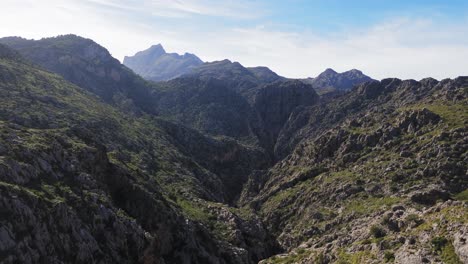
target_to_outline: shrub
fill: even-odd
[[[395,256],[393,252],[389,251],[386,251],[384,254],[384,258],[386,262],[393,262],[395,260]]]
[[[410,214],[405,218],[405,222],[408,224],[414,223],[414,227],[416,227],[420,225],[425,221],[423,220],[416,214]]]
[[[442,251],[442,250],[446,245],[448,242],[448,240],[444,237],[434,237],[431,241],[431,243],[435,251],[438,252]]]
[[[385,236],[386,236],[386,232],[385,231],[382,227],[374,225],[370,229],[370,233],[373,237],[377,238],[381,238]]]

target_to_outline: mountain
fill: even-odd
[[[208,137],[194,130],[145,114],[135,116],[101,97],[27,61],[8,48],[0,45],[0,91],[1,95],[0,122],[0,185],[2,262],[73,262],[77,263],[102,262],[133,263],[137,262],[154,263],[252,263],[275,253],[275,244],[254,214],[246,215],[227,206],[228,201],[237,195],[250,172],[267,166],[267,159],[261,150],[240,144],[233,140]],[[86,71],[88,79],[94,78],[93,71]],[[58,57],[50,56],[46,61],[54,62]],[[81,63],[74,65],[80,70]]]
[[[152,101],[152,93],[153,89],[150,84],[114,59],[106,49],[89,39],[82,38],[75,35],[64,35],[52,38],[45,38],[38,40],[30,40],[18,37],[8,37],[0,39],[0,44],[4,44],[14,49],[25,58],[35,63],[48,70],[59,74],[69,81],[97,95],[106,102],[123,107],[128,111],[136,111],[135,105],[147,112],[154,112]]]
[[[338,73],[332,69],[328,68],[323,72],[316,77],[312,78],[303,79],[303,81],[307,83],[312,85],[320,93],[327,93],[331,91],[343,91],[350,90],[354,86],[372,80],[371,78],[363,74],[361,71],[354,69],[342,73]]]
[[[67,80],[97,95],[105,101],[124,110],[137,114],[147,113],[168,119],[213,135],[221,135],[231,137],[259,145],[259,142],[267,142],[264,138],[263,129],[258,126],[260,122],[252,105],[256,94],[262,85],[275,81],[284,79],[268,69],[263,67],[249,69],[236,62],[232,62],[227,60],[200,65],[182,78],[156,84],[147,82],[110,56],[107,50],[93,41],[73,35],[66,35],[53,38],[48,38],[35,41],[14,37],[0,39],[0,43],[6,44],[13,48],[26,58],[47,69],[62,75]]]
[[[137,53],[133,56],[125,56],[123,63],[125,65],[144,78],[153,81],[164,81],[176,78],[191,71],[192,68],[201,65],[203,62],[196,55],[188,53],[181,55],[174,53],[166,53],[161,44],[151,46],[149,49]]]
[[[249,68],[227,60],[202,64],[180,77],[164,82],[148,82],[114,59],[105,48],[91,40],[71,35],[34,41],[17,38],[0,38],[0,66],[0,254],[2,263],[246,263],[464,263],[468,261],[466,237],[468,222],[467,213],[468,77],[440,80],[428,78],[419,81],[394,79],[372,80],[356,85],[348,91],[319,96],[311,85],[299,80],[288,80],[263,67]]]

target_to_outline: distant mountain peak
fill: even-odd
[[[322,74],[337,74],[337,72],[331,68],[327,68]]]
[[[324,72],[320,73],[317,77],[313,78],[308,78],[301,80],[304,82],[310,84],[321,94],[337,90],[350,90],[354,86],[358,84],[372,80],[373,79],[364,74],[359,69],[353,69],[340,73],[337,72],[331,68],[327,68]]]
[[[164,81],[176,78],[189,72],[194,67],[202,64],[203,62],[196,55],[189,53],[185,53],[182,55],[175,53],[167,53],[161,44],[155,44],[146,50],[138,52],[133,56],[125,56],[123,63],[125,65],[141,76],[149,80],[156,81]]]
[[[148,50],[152,52],[159,52],[166,53],[166,52],[163,46],[161,45],[163,44],[155,44],[157,45],[152,45]]]

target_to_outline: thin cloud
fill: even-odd
[[[17,35],[35,39],[71,33],[92,39],[107,48],[115,58],[122,59],[126,55],[132,55],[157,43],[162,43],[168,51],[181,53],[186,52],[195,53],[206,61],[229,59],[240,62],[246,66],[266,65],[285,77],[302,77],[315,76],[328,67],[341,71],[357,68],[377,79],[391,77],[420,79],[431,76],[439,79],[468,74],[468,19],[443,23],[430,17],[396,17],[363,27],[348,28],[326,34],[306,30],[300,31],[281,30],[280,26],[272,27],[268,20],[249,21],[243,26],[229,26],[221,17],[211,17],[218,23],[208,22],[203,28],[197,23],[199,17],[221,15],[244,8],[233,2],[225,2],[221,5],[208,5],[206,0],[179,1],[176,5],[163,5],[169,1],[143,1],[143,6],[135,3],[112,0],[73,1],[69,0],[32,1],[4,0],[0,14],[0,23],[9,27],[0,27],[0,36]],[[184,19],[160,18],[151,17],[153,11],[172,15],[172,17],[183,16]],[[127,5],[136,6],[127,10]]]
[[[86,0],[84,3],[96,6],[100,8],[111,8],[119,10],[123,12],[137,12],[141,14],[173,18],[180,18],[189,17],[194,15],[219,17],[241,19],[252,19],[260,17],[265,13],[261,10],[265,9],[258,3],[254,1],[239,0],[235,1],[197,0],[148,0],[138,1],[132,0],[128,1],[120,0]]]
[[[209,16],[233,18],[250,19],[257,18],[263,15],[262,7],[259,3],[252,1],[239,0],[235,1],[230,0],[226,1],[206,0],[176,0],[172,1],[158,0],[153,0],[150,5],[155,8],[164,10],[165,9],[174,12],[179,12],[188,14]]]
[[[199,50],[198,54],[209,60],[222,59],[223,55],[233,60],[239,61],[247,66],[266,65],[281,74],[290,77],[298,77],[315,76],[329,66],[341,72],[355,67],[376,78],[394,77],[419,79],[431,76],[439,79],[467,74],[468,64],[468,54],[468,25],[460,25],[452,24],[438,25],[432,21],[426,19],[410,18],[395,18],[388,21],[384,21],[368,28],[349,29],[339,34],[327,35],[319,35],[312,32],[284,32],[261,27],[233,29],[225,32],[217,32],[216,37],[208,43],[200,43],[194,35],[184,36],[186,40],[193,37],[195,41],[191,43],[191,48]]]

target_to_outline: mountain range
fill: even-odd
[[[123,65],[106,50],[92,40],[73,35],[35,40],[11,37],[0,39],[0,263],[335,263],[468,263],[468,176],[468,77],[439,80],[428,78],[419,81],[390,78],[376,81],[355,70],[339,73],[329,69],[315,78],[294,80],[282,77],[265,67],[246,67],[228,60],[204,63],[193,55],[167,54],[160,44],[126,59]]]
[[[237,62],[232,63],[228,60],[218,61],[204,64],[196,55],[187,53],[183,55],[179,55],[175,53],[166,53],[161,44],[153,46],[146,50],[138,52],[133,56],[124,58],[123,64],[144,78],[151,81],[165,81],[186,75],[214,76],[221,79],[227,79],[231,80],[240,77],[245,78],[250,75],[264,82],[270,82],[285,78],[278,75],[266,67],[255,67],[245,68]],[[340,73],[336,72],[329,68],[315,78],[307,78],[301,80],[307,84],[311,84],[318,93],[322,94],[337,91],[345,91],[349,90],[358,84],[373,80],[360,71],[355,69]],[[254,83],[255,80],[248,80]]]

